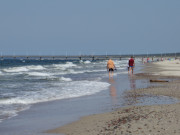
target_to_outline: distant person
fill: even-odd
[[[142,59],[143,64],[147,63],[146,62],[146,60],[144,56]]]
[[[109,76],[110,78],[112,74],[113,77],[113,73],[116,68],[114,63],[110,58],[107,63],[107,69],[109,72]]]
[[[133,75],[133,71],[135,64],[133,57],[132,55],[129,61],[129,72],[132,72]]]
[[[149,57],[147,57],[147,63],[151,62],[150,61]]]
[[[161,57],[161,61],[163,61],[163,57]]]

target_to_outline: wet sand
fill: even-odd
[[[6,120],[0,123],[0,135],[48,135],[44,132],[49,129],[53,129],[75,121],[84,116],[85,116],[107,112],[110,112],[118,108],[127,106],[124,96],[123,92],[132,89],[141,88],[145,88],[151,85],[147,80],[135,80],[127,75],[127,71],[122,73],[118,71],[119,72],[115,72],[113,79],[108,79],[108,74],[104,77],[102,81],[107,82],[111,85],[102,91],[98,93],[91,95],[76,98],[72,98],[61,100],[57,100],[43,103],[33,104],[30,109],[21,112],[16,116]],[[137,65],[135,70],[140,70],[139,65]],[[137,101],[136,100],[129,102],[133,103]]]
[[[118,109],[115,111],[108,113],[97,114],[84,117],[79,120],[61,127],[52,130],[46,131],[49,133],[62,133],[68,135],[150,135],[180,135],[180,103],[176,103],[174,104],[161,105],[139,106],[131,106],[123,108]],[[180,78],[179,80],[180,72],[180,67],[179,60],[174,61],[169,61],[161,62],[150,64],[146,64],[143,70],[144,73],[138,74],[133,76],[134,78],[139,79],[145,78],[152,79],[160,79],[167,80],[170,82],[162,83],[157,83],[161,86],[156,86],[128,91],[125,93],[126,97],[135,98],[138,96],[149,95],[160,95],[167,96],[180,99]]]

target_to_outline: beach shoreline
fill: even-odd
[[[178,127],[180,119],[180,103],[176,103],[172,104],[161,105],[139,106],[130,106],[123,108],[118,109],[112,112],[92,115],[83,117],[79,120],[74,122],[52,130],[48,130],[47,133],[62,133],[68,135],[85,135],[83,134],[90,135],[98,135],[105,134],[109,135],[113,134],[131,134],[135,135],[144,134],[160,134],[166,135],[173,134],[180,134],[180,128]],[[143,70],[143,73],[135,75],[133,76],[137,79],[147,78],[148,79],[159,79],[168,80],[168,83],[159,83],[162,85],[152,87],[133,90],[126,93],[129,96],[133,96],[136,92],[136,96],[145,94],[156,95],[160,95],[167,96],[180,99],[180,90],[179,77],[180,73],[179,69],[178,69],[180,65],[178,60],[174,61],[167,61],[159,62],[151,64],[148,63]],[[166,68],[170,66],[170,69]]]
[[[3,120],[0,124],[0,130],[2,135],[45,135],[44,131],[58,127],[72,122],[77,120],[81,117],[99,113],[110,112],[120,107],[126,106],[125,101],[123,96],[123,92],[132,88],[143,88],[147,87],[150,83],[145,80],[142,81],[136,80],[127,75],[127,60],[115,60],[117,67],[117,71],[115,71],[113,79],[109,79],[108,72],[103,68],[107,61],[97,61],[91,63],[86,61],[87,64],[66,61],[61,63],[61,62],[57,65],[52,64],[48,65],[27,66],[33,69],[21,74],[32,73],[34,69],[46,69],[44,72],[46,74],[50,72],[54,72],[54,66],[64,66],[68,69],[74,69],[72,71],[78,71],[83,69],[84,73],[74,74],[69,73],[63,78],[71,78],[71,81],[66,80],[62,82],[62,75],[58,75],[54,77],[60,78],[60,80],[51,80],[47,79],[43,80],[39,79],[35,76],[27,76],[32,80],[36,79],[38,85],[34,85],[34,82],[32,81],[33,86],[43,86],[40,84],[53,84],[49,87],[45,87],[45,92],[51,93],[44,97],[46,98],[56,91],[58,96],[61,92],[61,87],[58,87],[61,83],[65,85],[62,89],[66,89],[66,85],[69,87],[68,85],[72,83],[76,85],[71,85],[72,90],[70,94],[74,94],[76,90],[82,90],[82,93],[85,93],[85,96],[81,96],[72,98],[63,99],[59,100],[59,99],[51,101],[45,102],[41,102],[33,104],[26,110],[17,113],[17,115],[8,119]],[[96,85],[101,87],[102,86],[96,83],[104,84],[108,84],[108,86],[95,93],[86,94],[88,89],[92,92],[96,90]],[[141,64],[139,59],[137,59],[136,68],[135,70],[139,70]],[[21,96],[25,101],[31,99],[31,97]],[[15,67],[16,70],[24,69],[24,65],[19,67]],[[5,68],[3,69],[13,70],[14,68]],[[97,65],[95,69],[90,67],[94,67],[94,65]],[[38,70],[37,73],[42,72],[42,70]],[[95,82],[95,85],[88,82]],[[59,73],[59,69],[55,70]],[[29,80],[24,79],[28,82],[29,85]],[[23,83],[24,89],[26,85]],[[11,71],[10,73],[5,73],[11,75]],[[85,79],[90,81],[83,81]],[[26,65],[28,63],[22,63]],[[92,72],[86,72],[87,70]],[[1,77],[6,77],[5,75]],[[73,65],[74,67],[70,67]],[[79,70],[79,66],[81,67]],[[51,78],[51,74],[49,77]],[[35,97],[39,97],[38,95]],[[84,82],[79,81],[81,80]]]

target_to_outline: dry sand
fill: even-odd
[[[152,75],[168,76],[180,76],[180,60],[167,61],[166,59],[166,61],[162,61],[148,64],[146,64],[147,66],[145,69],[144,67],[144,71],[150,73],[154,74]]]
[[[132,106],[124,108],[121,108],[116,111],[108,113],[92,115],[81,118],[80,120],[61,127],[53,130],[49,130],[48,133],[63,133],[67,135],[180,135],[180,102],[175,104],[163,105],[141,106]],[[152,64],[147,64],[144,70],[145,73],[133,76],[138,79],[143,77],[151,79],[151,78],[162,79],[168,79],[173,77],[176,78],[172,81],[167,83],[160,83],[164,85],[161,86],[135,90],[126,92],[127,97],[131,97],[145,94],[162,95],[174,97],[180,99],[180,82],[176,76],[180,76],[180,66],[179,61],[170,61],[160,62]]]

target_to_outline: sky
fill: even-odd
[[[180,52],[180,0],[0,0],[0,51],[1,55],[78,55],[90,55],[117,54],[121,55],[126,54],[132,54],[171,53]]]

